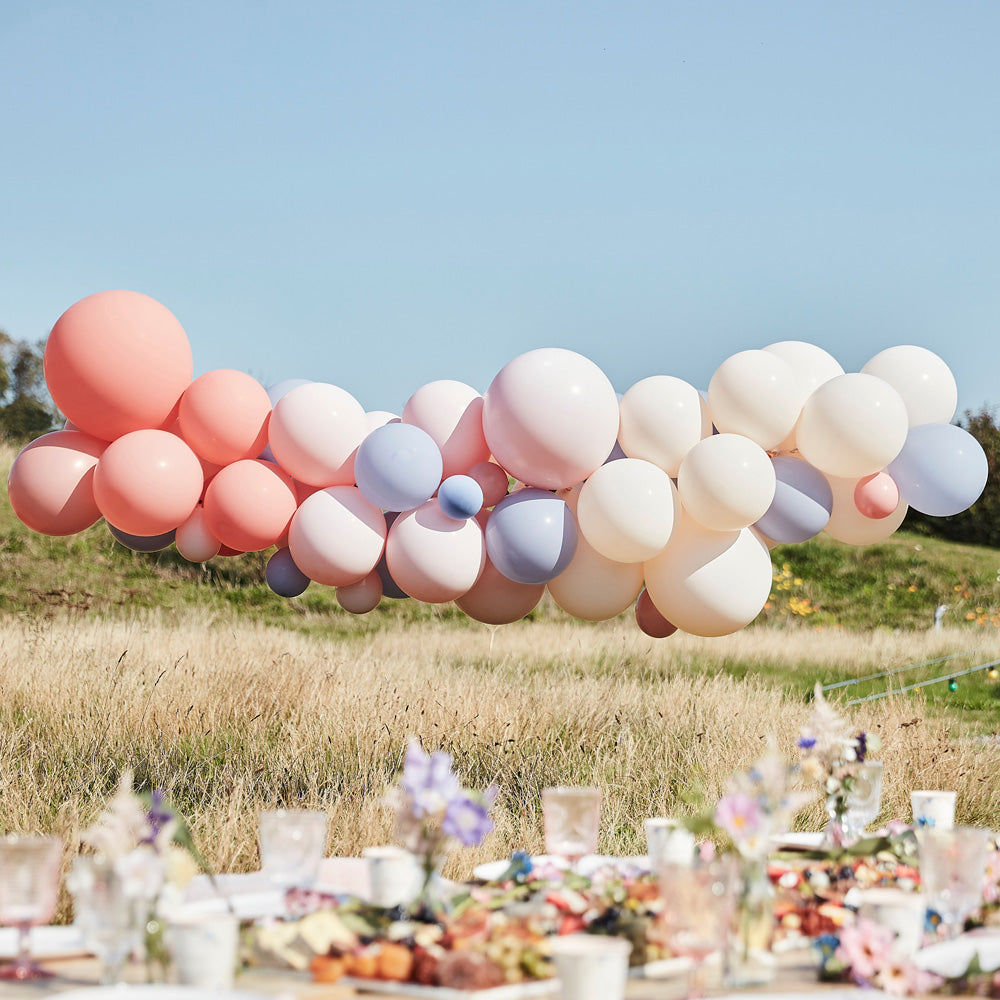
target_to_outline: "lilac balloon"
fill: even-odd
[[[467,475],[455,475],[449,477],[442,482],[438,492],[438,501],[441,511],[449,518],[456,521],[465,520],[476,515],[482,509],[484,497],[482,488],[476,480]]]
[[[109,523],[108,526],[112,536],[122,544],[135,551],[149,553],[163,550],[175,541],[175,529],[153,536],[140,536],[127,533]]]
[[[561,573],[571,561],[577,546],[577,526],[575,518],[565,501],[549,491],[536,488],[525,488],[507,496],[496,505],[486,525],[485,536],[489,558],[500,573],[514,582],[526,584],[544,583]]]
[[[976,502],[982,493],[988,477],[988,461],[982,447],[976,439],[964,429],[952,424],[932,423],[911,427],[899,455],[889,464],[887,470],[898,486],[902,499],[914,509],[929,516],[944,517],[960,513]]]
[[[298,567],[295,563],[288,548],[284,547],[276,550],[269,559],[265,568],[265,580],[270,589],[279,596],[290,598],[299,596],[307,589],[311,581]]]
[[[806,541],[824,529],[829,520],[833,506],[833,496],[829,482],[821,472],[802,459],[782,456],[772,459],[776,476],[776,486],[774,498],[766,513],[754,525],[765,535],[776,542],[788,544]]]
[[[443,466],[441,452],[431,436],[417,426],[403,423],[389,423],[372,431],[359,446],[355,459],[355,476],[358,488],[365,497],[377,506],[390,511],[405,511],[418,507],[432,497],[440,485]]]

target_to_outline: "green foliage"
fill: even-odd
[[[43,368],[44,342],[33,344],[23,340],[15,340],[0,330],[0,437],[19,445],[53,429],[57,418],[57,413],[47,393]]]

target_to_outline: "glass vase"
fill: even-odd
[[[826,808],[828,820],[824,833],[822,848],[826,850],[843,848],[846,844],[848,803],[846,794],[841,790],[827,795]]]
[[[772,949],[775,927],[774,902],[774,890],[767,873],[765,860],[761,858],[742,858],[733,866],[732,911],[723,959],[723,983],[728,988],[740,988],[765,984],[771,981],[775,972],[775,957]]]

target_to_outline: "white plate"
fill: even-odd
[[[653,961],[641,966],[630,967],[629,977],[639,979],[659,979],[687,972],[691,966],[691,959],[686,957],[675,957]]]
[[[625,857],[618,857],[598,855],[585,855],[577,865],[576,870],[580,875],[589,876],[599,869],[607,866],[620,870],[633,870],[637,868],[648,870],[648,862],[645,855]],[[511,863],[510,857],[478,865],[472,872],[475,877],[484,881],[491,881],[500,877],[509,867]],[[564,859],[556,856],[540,855],[530,857],[534,868],[549,865],[561,869],[569,867]]]
[[[515,983],[483,990],[471,991],[452,988],[420,985],[411,983],[345,977],[337,981],[364,993],[373,993],[403,996],[424,997],[430,1000],[519,1000],[525,998],[550,996],[560,993],[560,984],[557,979],[539,980],[522,983]]]
[[[788,833],[772,835],[769,840],[774,848],[779,849],[818,850],[823,846],[824,832],[790,832]]]
[[[30,940],[31,953],[34,958],[41,959],[61,958],[85,955],[89,953],[84,944],[81,932],[73,925],[59,926],[47,925],[32,928]],[[0,959],[10,959],[16,957],[18,950],[17,946],[18,932],[15,928],[0,928]]]
[[[265,1000],[265,994],[236,990],[232,991],[173,985],[121,985],[86,988],[58,993],[60,997],[94,1000],[139,1000],[143,998],[159,1000],[218,1000],[222,995],[228,1000]]]

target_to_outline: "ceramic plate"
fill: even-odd
[[[475,991],[433,986],[424,986],[417,984],[345,977],[337,982],[353,987],[360,992],[429,998],[427,1000],[519,1000],[525,998],[552,996],[560,992],[560,982],[556,979],[552,979],[510,984],[493,988]]]
[[[32,957],[39,959],[61,958],[85,955],[89,953],[84,944],[82,936],[77,926],[40,926],[32,929],[30,943]],[[16,957],[18,932],[16,928],[0,928],[0,959],[10,959]]]
[[[648,871],[648,862],[646,856],[619,857],[596,855],[585,855],[577,865],[577,871],[584,876],[589,876],[602,867],[609,866],[620,869],[630,869],[640,868]],[[475,877],[484,881],[490,881],[500,877],[510,867],[510,858],[480,864],[472,871]],[[549,865],[562,869],[567,867],[565,860],[556,856],[538,855],[531,858],[534,867]]]
[[[264,1000],[264,994],[235,990],[231,991],[175,985],[122,985],[87,988],[59,993],[60,997],[88,1000],[139,1000],[219,1000],[220,996],[225,996],[226,1000]]]

